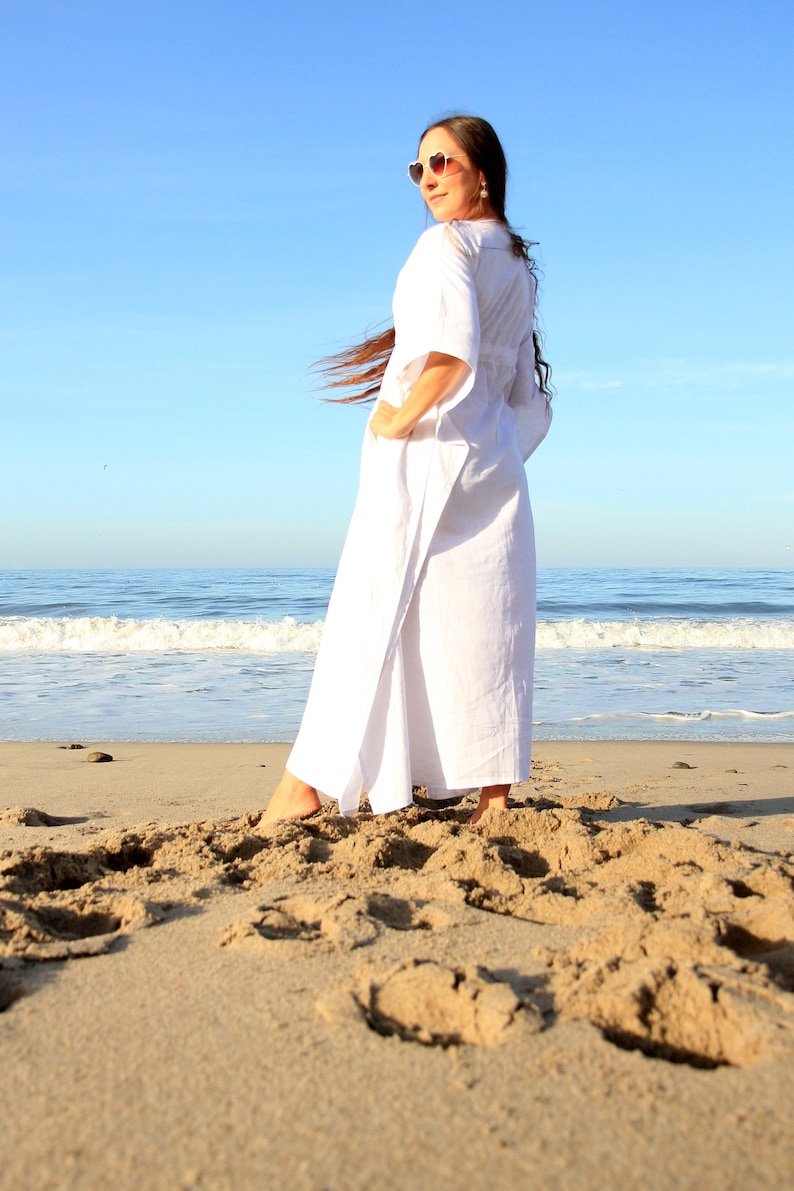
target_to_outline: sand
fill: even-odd
[[[406,1188],[778,1188],[791,1186],[794,1151],[794,745],[642,743],[539,744],[530,782],[515,789],[512,809],[467,826],[467,806],[340,819],[332,803],[312,820],[259,828],[258,815],[277,779],[289,746],[132,744],[86,741],[83,751],[48,744],[0,745],[0,1186],[10,1188],[289,1189]],[[87,764],[92,747],[112,754],[112,764]]]

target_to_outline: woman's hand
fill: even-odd
[[[382,398],[378,402],[369,422],[369,430],[376,436],[392,439],[407,437],[410,433],[413,427],[403,425],[400,408],[393,406]]]
[[[379,401],[368,425],[374,435],[394,439],[407,437],[426,413],[459,389],[469,371],[469,366],[458,358],[438,352],[430,352],[427,357],[425,365],[404,405],[396,408],[383,399]]]

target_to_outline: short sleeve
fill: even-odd
[[[451,400],[454,405],[471,389],[478,360],[480,333],[478,305],[474,278],[478,255],[453,222],[430,228],[420,239],[400,276],[394,302],[396,345],[399,362],[398,382],[405,396],[422,371],[429,353],[440,352],[464,361],[470,370],[467,378]]]
[[[440,260],[440,288],[435,342],[429,350],[443,352],[464,361],[475,372],[479,348],[480,331],[478,305],[474,279],[475,255],[454,224],[445,224],[442,230]]]

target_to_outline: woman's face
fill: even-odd
[[[486,179],[481,171],[476,169],[458,142],[445,127],[436,127],[429,130],[420,142],[418,160],[426,165],[431,155],[441,151],[448,156],[445,177],[436,177],[427,167],[423,172],[420,188],[423,197],[435,219],[440,222],[455,220],[476,220],[492,216],[490,204],[479,196]]]

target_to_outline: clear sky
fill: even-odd
[[[419,194],[404,175],[423,127],[440,113],[461,109],[488,117],[503,139],[511,169],[508,214],[525,235],[540,242],[541,310],[557,391],[553,431],[528,467],[542,566],[791,566],[794,553],[794,7],[789,0],[678,0],[445,2],[309,0],[0,0],[0,408],[0,567],[141,566],[334,566],[355,494],[365,411],[319,404],[307,365],[388,317],[395,275],[426,223]]]

